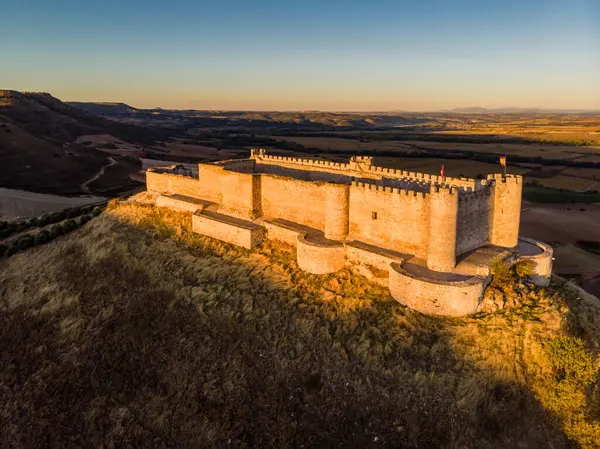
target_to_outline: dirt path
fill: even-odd
[[[577,192],[584,192],[591,189],[592,186],[598,183],[598,180],[595,180],[593,181],[582,189],[578,190],[575,191]],[[587,179],[589,179],[588,177]]]
[[[90,184],[95,181],[104,174],[106,168],[116,164],[117,162],[114,158],[109,156],[110,163],[101,168],[98,173],[85,182],[81,185],[81,190],[85,193],[91,193],[91,192],[89,188],[89,184]]]

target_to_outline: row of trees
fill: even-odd
[[[80,207],[67,208],[57,212],[39,215],[31,218],[14,221],[0,221],[0,239],[4,239],[15,233],[19,233],[35,227],[44,227],[50,224],[58,223],[63,221],[66,219],[74,219],[82,215],[93,213],[94,209],[99,208],[100,212],[104,206],[89,205],[88,206]]]
[[[50,229],[44,229],[34,234],[30,233],[22,235],[8,243],[0,244],[0,257],[9,257],[18,252],[23,251],[29,248],[42,245],[60,236],[68,233],[87,223],[94,217],[98,216],[104,209],[105,205],[100,206],[93,206],[82,208],[75,208],[79,210],[79,216],[71,217],[67,215],[72,215],[76,212],[72,211],[68,214],[64,211],[51,214],[54,217],[35,222],[36,224],[31,223],[32,219],[28,220],[29,224],[25,229],[55,223]],[[47,221],[50,220],[57,220],[62,217],[61,221]],[[84,210],[90,213],[81,213]]]

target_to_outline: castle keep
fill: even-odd
[[[316,274],[331,273],[351,264],[372,279],[388,286],[397,300],[417,310],[427,313],[462,315],[478,311],[484,291],[491,278],[488,266],[496,259],[514,257],[528,258],[534,262],[534,281],[542,285],[548,283],[551,270],[552,250],[547,244],[519,238],[519,223],[523,180],[521,176],[493,174],[484,179],[456,178],[396,170],[373,165],[371,157],[352,157],[348,164],[324,161],[272,156],[261,150],[252,150],[250,158],[198,164],[197,175],[177,166],[148,169],[147,174],[147,189],[158,194],[156,205],[192,212],[193,231],[247,248],[257,246],[266,237],[286,242],[296,247],[298,264],[303,269]]]

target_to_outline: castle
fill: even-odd
[[[198,164],[198,174],[185,170],[181,165],[148,169],[146,174],[147,190],[157,193],[156,205],[191,212],[194,232],[247,248],[259,245],[265,237],[285,242],[296,247],[298,267],[315,274],[332,273],[350,264],[373,280],[388,286],[393,297],[405,305],[425,313],[459,316],[479,312],[484,291],[491,279],[490,266],[494,260],[520,257],[532,260],[534,268],[533,282],[539,285],[548,285],[552,266],[552,248],[541,242],[518,238],[523,180],[521,176],[494,174],[482,179],[444,177],[374,166],[371,157],[355,156],[345,163],[272,156],[262,150],[251,150],[250,158]]]

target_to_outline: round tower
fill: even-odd
[[[429,241],[427,259],[427,266],[430,270],[442,272],[450,272],[454,270],[456,265],[456,249],[457,233],[458,211],[458,191],[450,187],[443,187],[436,185],[431,185],[430,192],[430,208]]]
[[[343,240],[348,235],[349,225],[349,186],[344,184],[339,184],[329,183],[326,188],[325,234],[325,237],[332,240]]]
[[[518,242],[522,192],[522,176],[518,175],[510,175],[494,174],[488,176],[488,180],[495,182],[492,188],[493,199],[491,220],[490,243],[501,247],[512,248],[517,246]]]

